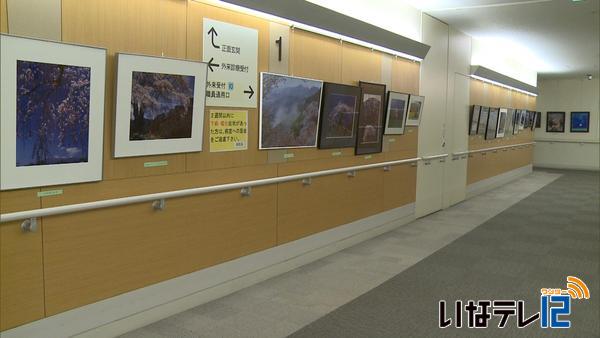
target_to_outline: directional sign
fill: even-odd
[[[206,105],[222,107],[242,107],[255,108],[257,104],[256,94],[257,86],[257,75],[258,30],[205,18],[203,24],[203,61],[208,63],[209,69],[206,90]]]

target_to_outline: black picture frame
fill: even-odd
[[[487,122],[490,108],[485,106],[482,106],[480,111],[479,124],[478,122],[477,133],[475,134],[485,136],[486,131],[487,127]]]
[[[496,138],[496,134],[498,121],[499,113],[499,108],[490,108],[488,118],[486,130],[485,135],[485,139],[488,140],[492,140]]]
[[[561,133],[565,133],[565,123],[566,121],[565,112],[547,112],[546,127],[546,132]]]
[[[588,111],[574,111],[570,113],[570,132],[575,133],[589,133],[590,119],[590,112]],[[574,127],[575,124],[580,124],[582,123],[578,121],[574,121],[574,117],[578,117],[577,116],[585,117],[585,126],[582,126]]]
[[[361,88],[360,105],[355,152],[355,155],[360,155],[378,153],[382,150],[385,113],[386,85],[382,84],[359,81],[359,87]]]
[[[477,134],[477,129],[478,127],[480,114],[481,110],[481,106],[477,105],[474,105],[471,107],[471,111],[469,119],[469,129],[468,133],[469,135],[473,135]]]
[[[535,128],[541,128],[541,113],[539,110],[537,113],[536,111]]]
[[[325,82],[323,85],[323,90],[319,122],[318,135],[318,149],[325,149],[354,147],[356,142],[358,123],[358,114],[360,107],[361,87],[335,83]],[[343,129],[334,125],[334,120],[337,119],[341,122],[343,120],[348,124],[348,115],[352,115],[352,124],[351,135],[339,136]],[[354,111],[351,112],[339,110],[346,107]]]

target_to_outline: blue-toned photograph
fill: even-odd
[[[573,132],[589,132],[589,127],[590,113],[588,112],[571,112],[571,124],[570,131]]]
[[[262,73],[261,114],[261,148],[307,147],[316,145],[317,129],[321,95],[323,83],[320,81],[267,73]]]
[[[16,167],[88,162],[90,86],[91,69],[87,67],[17,60]]]

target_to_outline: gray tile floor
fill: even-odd
[[[125,338],[182,337],[284,337],[296,331],[374,288],[432,254],[531,194],[560,177],[559,173],[537,171],[532,174],[494,190],[477,196],[452,207],[417,220],[402,227],[282,275],[263,282],[230,295],[170,317],[121,336]]]

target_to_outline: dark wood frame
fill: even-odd
[[[471,107],[471,111],[469,117],[469,125],[468,134],[471,135],[476,135],[479,123],[480,114],[482,106],[478,105],[474,105]],[[474,130],[473,129],[473,125],[474,121],[476,124]],[[475,120],[475,116],[477,117]]]
[[[319,122],[317,144],[319,149],[345,148],[347,147],[355,147],[358,130],[358,118],[360,106],[361,92],[361,87],[335,83],[325,82],[323,86]],[[327,106],[333,94],[346,95],[355,97],[355,113],[352,137],[336,138],[327,138],[327,132],[329,128],[327,116],[330,112],[326,110],[333,108]]]
[[[496,138],[496,134],[498,121],[499,117],[499,111],[500,109],[495,107],[491,107],[489,112],[486,130],[485,133],[485,139],[488,140],[492,140]],[[495,120],[493,120],[494,116],[495,114]],[[489,128],[493,126],[492,130]]]
[[[385,117],[385,109],[384,104],[386,97],[386,84],[381,84],[359,81],[359,87],[361,88],[360,105],[355,151],[355,155],[361,155],[365,154],[378,153],[382,151],[384,125]],[[364,118],[364,94],[379,95],[381,96],[380,109],[380,120],[379,125],[375,127],[378,134],[378,142],[374,143],[365,143],[361,142],[362,131],[361,128],[362,119]]]
[[[546,126],[546,132],[559,133],[563,133],[565,132],[566,118],[566,113],[564,112],[552,112],[548,111],[547,113]],[[557,114],[562,115],[563,122],[562,129],[563,130],[558,131],[554,130],[550,130],[549,127],[550,118],[550,114]]]

